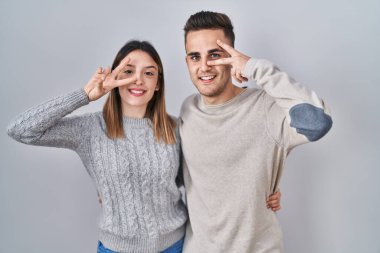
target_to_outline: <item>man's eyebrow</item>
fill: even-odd
[[[196,56],[201,54],[198,52],[190,52],[186,54],[188,55],[186,56]]]
[[[219,48],[213,48],[215,49],[211,49],[207,51],[208,54],[212,54],[213,53],[218,52],[222,53],[225,52],[225,51]],[[197,56],[201,54],[198,52],[190,52],[186,54],[188,55],[186,56]]]
[[[224,50],[217,48],[209,50],[208,49],[208,54],[211,54],[217,52],[226,52]]]

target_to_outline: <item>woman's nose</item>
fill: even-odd
[[[137,85],[141,85],[143,83],[142,80],[142,74],[136,73],[136,83]]]

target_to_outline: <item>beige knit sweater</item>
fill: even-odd
[[[327,133],[333,124],[325,104],[314,92],[299,84],[268,61],[251,59],[247,64],[244,72],[245,76],[255,80],[261,89],[248,89],[224,104],[213,106],[206,106],[199,94],[193,95],[186,99],[182,106],[180,131],[184,160],[184,177],[190,222],[187,227],[184,253],[214,253],[218,252],[231,253],[270,253],[283,252],[282,233],[275,213],[266,207],[266,199],[278,186],[285,160],[291,149],[298,145],[317,140]]]

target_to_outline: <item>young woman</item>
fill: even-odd
[[[165,108],[163,67],[159,55],[150,43],[143,41],[129,41],[118,53],[111,68],[99,68],[84,88],[52,99],[28,110],[17,117],[8,127],[8,134],[17,141],[28,144],[72,149],[78,154],[95,184],[102,201],[102,216],[99,223],[99,237],[98,252],[182,252],[183,239],[187,214],[176,180],[180,164],[180,144],[176,120],[168,115]],[[102,112],[91,113],[78,116],[66,116],[76,109],[98,99],[108,93],[109,95]],[[271,197],[267,204],[274,210],[279,209],[279,194]]]

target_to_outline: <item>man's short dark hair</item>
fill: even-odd
[[[233,26],[230,19],[226,14],[208,11],[200,11],[190,16],[186,23],[184,28],[185,34],[185,44],[187,35],[191,31],[196,31],[206,29],[222,29],[225,35],[230,41],[233,47],[234,46],[235,36],[233,29]]]

